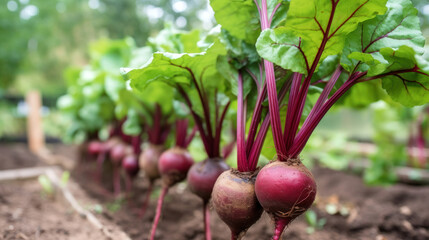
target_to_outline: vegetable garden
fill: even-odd
[[[429,213],[426,209],[429,195],[428,148],[429,60],[425,54],[425,38],[421,29],[419,12],[410,0],[317,0],[305,2],[296,0],[209,0],[217,25],[208,30],[195,29],[181,30],[170,24],[146,40],[143,47],[130,37],[115,40],[105,38],[91,43],[88,50],[89,63],[80,67],[69,67],[64,72],[67,90],[57,101],[59,134],[66,143],[45,144],[41,130],[39,107],[33,97],[27,97],[27,112],[29,152],[24,144],[1,143],[0,204],[3,213],[0,219],[1,236],[6,239],[246,239],[399,239],[429,239]],[[361,115],[369,111],[373,122],[357,121],[355,128],[359,131],[373,124],[372,138],[339,135],[347,130],[334,123],[344,116],[345,109],[356,109],[353,114]],[[322,132],[332,125],[330,135]]]

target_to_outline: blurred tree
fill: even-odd
[[[207,1],[202,0],[64,0],[48,1],[44,0],[0,0],[0,40],[2,44],[0,48],[0,93],[6,89],[10,92],[21,93],[31,88],[38,88],[46,95],[58,95],[66,90],[62,75],[65,67],[73,65],[83,65],[87,64],[88,55],[87,51],[89,43],[103,37],[117,39],[129,36],[134,38],[138,46],[143,46],[149,36],[163,28],[165,22],[171,22],[179,28],[186,29],[201,27],[201,19],[208,20],[210,24],[212,20],[211,12],[207,10]]]

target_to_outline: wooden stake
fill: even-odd
[[[26,102],[28,107],[27,126],[27,133],[29,148],[32,152],[36,153],[41,150],[45,149],[45,140],[44,136],[41,115],[41,110],[42,102],[40,93],[37,91],[30,91],[26,97]]]

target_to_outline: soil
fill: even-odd
[[[36,156],[30,152],[30,151],[26,146],[26,144],[22,143],[16,144],[18,143],[0,143],[0,170],[14,169],[19,168],[24,168],[47,165],[38,160]]]
[[[317,219],[326,218],[326,224],[311,234],[307,233],[308,223],[303,215],[289,225],[282,239],[308,240],[429,240],[429,186],[414,186],[397,184],[389,187],[369,187],[363,184],[361,177],[318,167],[312,170],[318,186],[318,196],[312,209],[317,215]],[[39,184],[34,180],[16,182],[0,183],[0,239],[36,239],[37,234],[41,234],[39,239],[103,239],[93,227],[76,215],[66,203],[60,199],[50,199],[42,196]],[[86,192],[77,194],[78,200],[85,199],[93,204],[98,203],[104,207],[102,213],[97,213],[96,217],[103,221],[116,224],[134,240],[147,240],[155,211],[156,199],[159,191],[154,192],[151,203],[144,217],[139,219],[138,210],[143,201],[148,184],[141,175],[135,180],[134,193],[130,200],[121,204],[106,192],[111,191],[111,185],[107,170],[103,179],[104,187],[94,184],[94,161],[81,160],[72,174],[73,180],[79,183]],[[162,216],[155,239],[184,240],[204,240],[202,208],[202,201],[187,190],[186,184],[182,183],[171,188],[164,203]],[[270,239],[273,230],[270,217],[264,213],[260,220],[249,229],[244,239],[249,240],[257,240]],[[211,219],[212,240],[230,239],[229,230],[212,210]],[[0,169],[10,168],[10,163],[2,159],[8,156],[14,159],[16,154],[24,155],[25,150],[18,146],[8,147],[0,146],[1,151],[0,162]],[[67,147],[54,147],[75,157],[79,155]],[[28,161],[34,161],[34,156],[27,152]],[[15,167],[28,167],[27,162],[21,166],[16,163]],[[158,181],[156,188],[160,188]],[[3,166],[5,162],[9,165]]]

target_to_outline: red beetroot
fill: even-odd
[[[149,204],[151,194],[153,189],[154,181],[160,177],[159,169],[158,168],[158,164],[159,158],[162,153],[164,149],[164,146],[160,145],[149,144],[147,148],[140,154],[139,159],[139,163],[140,169],[145,173],[145,177],[149,179],[149,186],[147,190],[146,196],[141,209],[140,213],[140,217],[143,217],[146,210]]]
[[[191,168],[188,173],[187,180],[189,188],[192,192],[201,198],[206,204],[209,201],[212,193],[213,187],[216,181],[220,174],[229,169],[229,166],[225,163],[223,159],[219,158],[210,158],[201,162],[194,164]]]
[[[212,200],[215,210],[219,216],[229,227],[231,231],[231,240],[241,239],[249,227],[253,225],[260,217],[263,211],[263,210],[256,197],[254,187],[257,171],[251,172],[240,172],[236,170],[230,170],[222,173],[217,180],[214,186],[212,196]]]
[[[211,240],[210,221],[209,210],[208,205],[215,183],[219,176],[225,171],[229,169],[229,166],[225,163],[223,159],[219,158],[209,158],[201,162],[194,164],[191,168],[188,173],[187,180],[189,188],[193,193],[200,197],[203,201],[204,224],[205,230],[205,240]]]
[[[100,142],[101,144],[102,145],[97,147],[101,147],[100,151],[98,154],[96,161],[97,167],[96,172],[97,170],[96,177],[96,181],[100,184],[101,184],[102,176],[103,165],[107,155],[113,147],[114,146],[120,142],[120,141],[117,137],[113,137],[104,142]]]
[[[130,154],[132,154],[132,148],[126,144],[122,142],[119,143],[111,148],[110,151],[110,157],[112,161],[115,165],[117,165],[121,164],[122,159],[126,156]]]
[[[136,154],[128,154],[128,155],[124,157],[121,164],[126,174],[125,178],[126,182],[126,184],[127,192],[130,193],[132,189],[132,181],[137,175],[139,171],[138,159]]]
[[[159,158],[165,148],[161,145],[159,145],[149,144],[149,145],[142,153],[139,158],[139,164],[140,168],[144,171],[145,175],[150,181],[151,183],[153,182],[160,177],[160,174],[158,168],[158,164]]]
[[[291,159],[286,162],[275,161],[267,165],[261,169],[256,179],[255,186],[255,190],[258,200],[266,212],[274,219],[275,225],[275,233],[272,240],[278,240],[286,226],[295,218],[306,211],[312,204],[315,198],[317,189],[314,179],[310,171],[301,163],[299,159]]]
[[[160,156],[158,165],[160,174],[161,174],[164,186],[170,187],[175,184],[185,179],[189,169],[190,169],[194,162],[194,160],[186,149],[178,147],[174,147],[166,151]]]
[[[132,177],[132,178],[136,176],[139,170],[138,159],[136,155],[134,154],[130,154],[123,158],[122,162],[122,166],[128,176]]]
[[[88,143],[88,145],[87,149],[89,154],[92,155],[96,155],[100,154],[103,151],[104,145],[105,144],[99,141],[92,141]]]
[[[150,239],[153,240],[155,236],[156,229],[160,218],[162,207],[163,201],[167,193],[169,188],[175,184],[185,179],[188,172],[194,162],[191,156],[188,151],[184,148],[177,146],[166,151],[160,156],[158,165],[161,176],[163,182],[163,186],[161,194],[159,198],[155,216],[151,231]]]
[[[117,144],[111,147],[109,152],[111,161],[112,161],[113,167],[113,181],[114,191],[115,195],[117,195],[121,192],[120,173],[120,169],[121,163],[124,157],[129,154],[132,154],[132,148],[123,142],[118,142]]]

